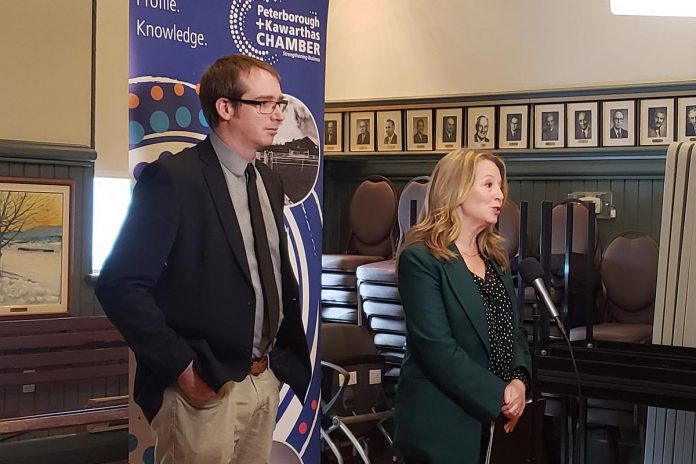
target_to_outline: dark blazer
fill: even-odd
[[[559,140],[559,134],[557,129],[547,129],[545,126],[542,130],[542,140],[545,141],[555,141]]]
[[[174,382],[192,360],[199,376],[217,392],[228,380],[241,381],[250,372],[255,312],[255,297],[241,234],[220,163],[208,138],[172,157],[155,161],[144,170],[135,188],[130,210],[111,254],[100,274],[95,292],[108,317],[120,331],[138,359],[133,397],[151,422],[161,406],[163,391]],[[300,312],[298,287],[289,260],[287,239],[283,223],[283,191],[280,181],[266,165],[256,162],[271,203],[280,240],[283,307],[284,316],[269,362],[277,377],[291,386],[301,401],[305,398],[311,375],[309,355]]]
[[[398,263],[398,283],[405,316],[407,332],[407,352],[401,368],[397,392],[395,419],[395,446],[407,457],[437,464],[478,463],[479,457],[482,424],[497,418],[503,405],[505,382],[488,370],[490,351],[488,331],[483,301],[472,277],[461,257],[448,261],[437,260],[422,244],[413,244],[401,253]],[[531,361],[525,331],[516,324],[511,368],[524,367],[531,374]],[[496,270],[501,277],[514,305],[515,301],[513,285],[509,271],[503,272],[495,265]],[[519,320],[515,306],[515,321]]]
[[[423,134],[415,133],[414,136],[413,141],[414,139],[414,143],[428,143],[428,136],[427,134]]]
[[[623,128],[619,130],[619,136],[617,137],[616,129],[613,126],[610,130],[610,138],[614,139],[621,138],[628,138],[628,132],[625,128],[624,130]]]
[[[384,144],[397,144],[398,142],[398,138],[395,132],[390,136],[385,136],[384,140]]]
[[[357,144],[364,145],[369,144],[370,142],[370,134],[371,133],[367,132],[365,134],[359,133],[358,136],[357,140]]]
[[[663,124],[662,126],[658,128],[650,127],[648,129],[648,137],[651,138],[659,138],[666,137],[666,126]]]
[[[337,136],[336,132],[330,133],[326,132],[328,133],[325,133],[325,144],[331,145],[335,145],[337,143],[336,136]]]
[[[576,126],[575,131],[575,139],[591,139],[592,137],[591,133],[591,129],[589,126],[586,130],[587,134],[586,138],[583,134],[583,130]]]
[[[689,136],[696,136],[696,126],[688,122],[687,121],[686,128],[686,135]]]
[[[450,132],[444,131],[443,134],[443,142],[456,142],[456,132],[448,133]]]
[[[519,128],[513,133],[509,127],[507,130],[507,141],[521,141],[521,132]]]

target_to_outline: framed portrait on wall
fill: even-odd
[[[377,111],[377,151],[401,151],[403,148],[403,142],[402,119],[400,110],[394,111]]]
[[[435,118],[436,124],[436,150],[453,150],[462,146],[463,109],[459,108],[442,108],[436,110],[436,114]]]
[[[678,141],[696,141],[696,97],[678,98],[678,122],[677,126],[678,130]]]
[[[324,118],[324,152],[338,152],[342,151],[342,113],[325,113]]]
[[[72,253],[72,181],[57,181],[49,179],[27,178],[0,178],[0,232],[5,232],[0,241],[0,316],[35,315],[68,312],[69,302],[70,257]]]
[[[545,104],[535,105],[534,110],[534,125],[535,129],[534,144],[535,148],[543,149],[554,148],[563,148],[565,145],[565,105],[561,103],[559,104]]]
[[[407,140],[407,149],[417,151],[428,150],[432,150],[432,110],[429,109],[425,110],[407,110],[407,125],[408,129]]]
[[[374,112],[350,112],[350,152],[369,151],[374,151],[374,139],[373,135],[374,119]]]
[[[570,103],[566,104],[567,120],[568,147],[597,147],[599,139],[598,132],[598,102],[586,102],[584,103]]]
[[[490,106],[486,107],[471,107],[467,108],[467,146],[470,148],[493,149],[495,145],[494,136],[495,138],[495,107]]]
[[[640,105],[640,145],[659,145],[668,144],[674,141],[674,127],[673,123],[674,115],[674,98],[668,98],[664,99],[651,99],[641,100]]]
[[[528,148],[528,105],[518,105],[516,106],[501,106],[499,114],[500,127],[499,136],[499,148],[504,149],[524,149]]]
[[[606,101],[602,103],[603,126],[602,137],[602,146],[631,146],[635,145],[635,100],[625,100],[623,101]]]

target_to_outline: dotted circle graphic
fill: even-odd
[[[253,0],[232,0],[230,8],[229,23],[231,36],[238,50],[242,53],[264,61],[272,65],[276,64],[280,60],[277,54],[258,48],[249,41],[244,32],[246,25],[247,15],[252,9]]]
[[[129,452],[133,451],[137,448],[138,444],[138,440],[136,436],[132,434],[129,434],[128,439]]]
[[[155,132],[166,132],[169,128],[169,118],[164,111],[156,111],[151,114],[150,119],[150,124],[152,128]]]
[[[189,127],[192,118],[190,110],[187,107],[183,106],[177,109],[175,115],[175,119],[177,123],[180,127],[185,128]]]

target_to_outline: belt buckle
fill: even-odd
[[[262,373],[267,369],[268,365],[268,359],[267,354],[261,358],[256,359],[252,359],[250,370],[251,375],[256,376],[260,375]]]

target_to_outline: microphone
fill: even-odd
[[[533,287],[546,308],[557,324],[562,333],[566,335],[565,328],[557,310],[549,294],[544,281],[544,272],[542,267],[538,261],[532,257],[527,257],[520,262],[518,266],[518,270],[525,283]]]

